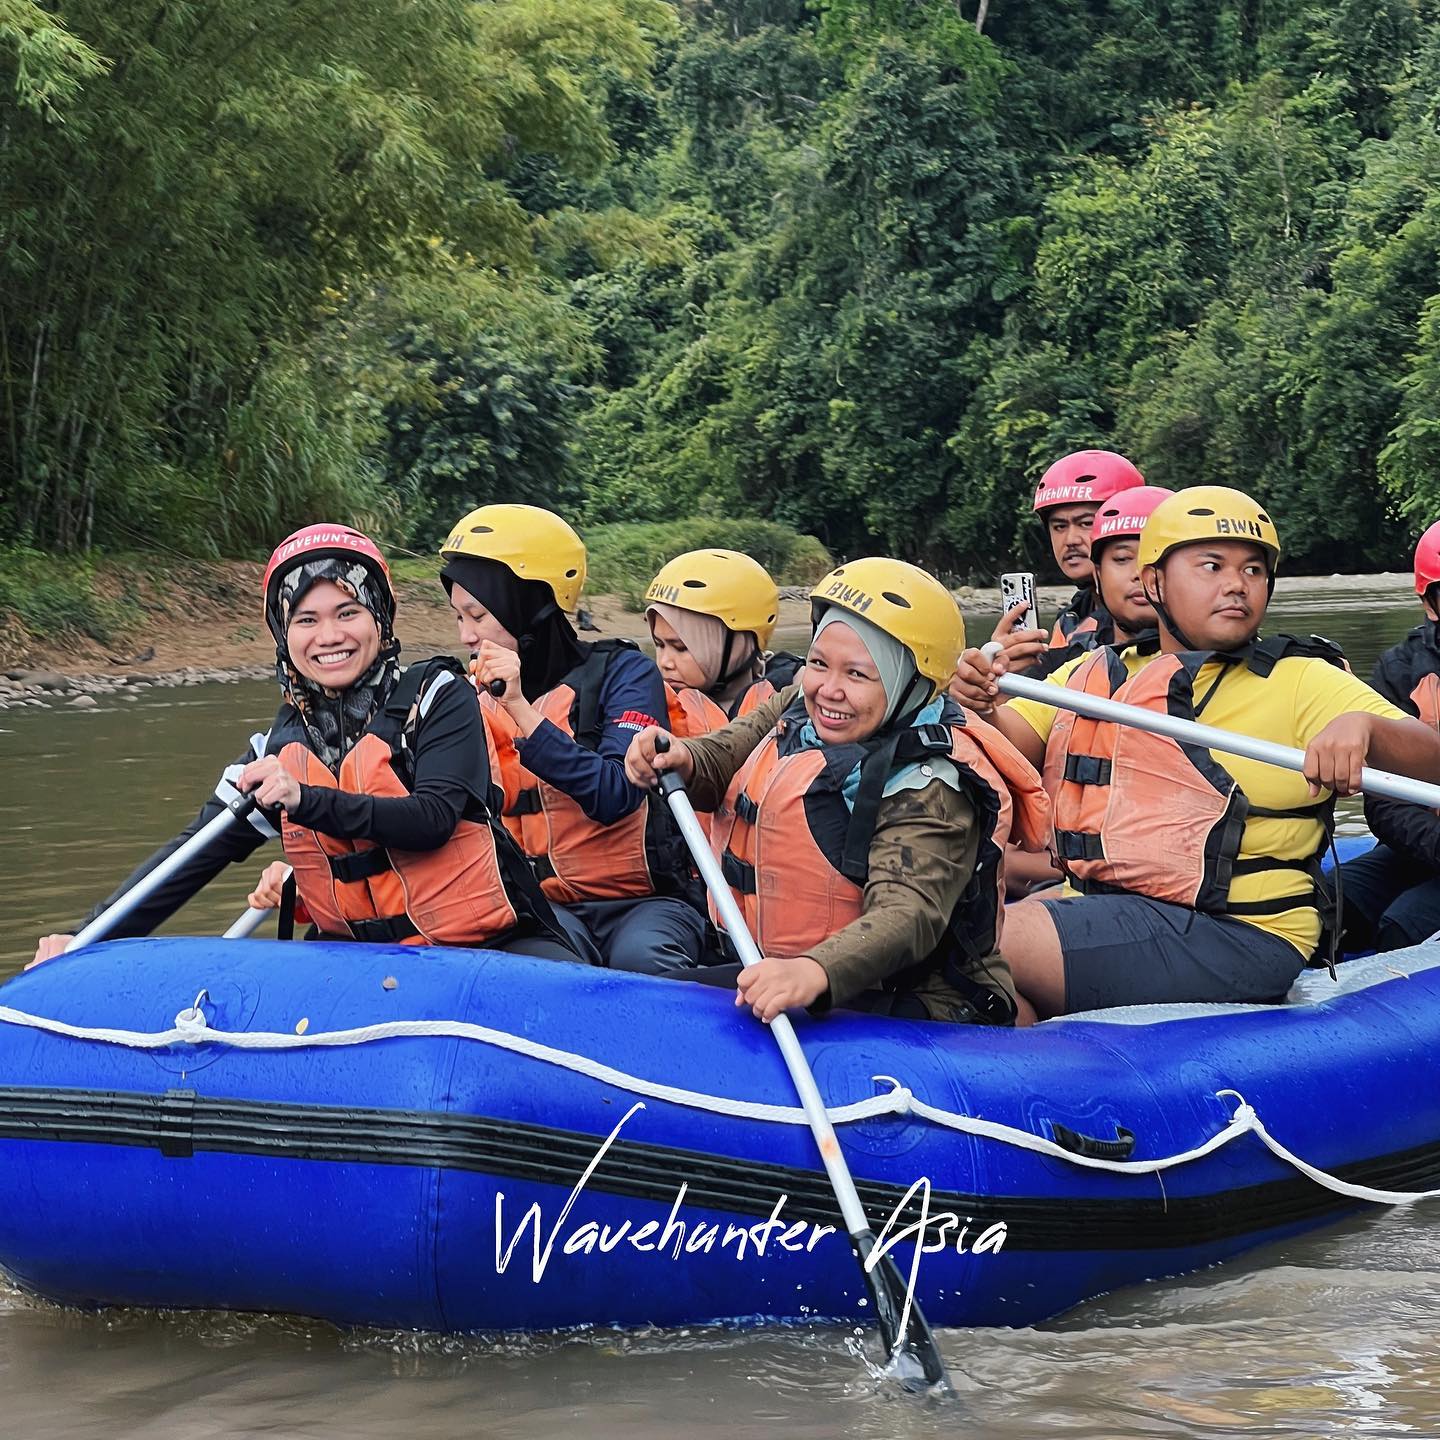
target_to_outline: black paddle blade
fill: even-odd
[[[953,1393],[946,1370],[931,1330],[916,1298],[910,1295],[907,1314],[907,1283],[890,1254],[885,1254],[871,1266],[869,1258],[876,1245],[874,1235],[869,1230],[849,1237],[866,1279],[888,1361],[893,1361],[899,1378],[906,1388],[913,1390],[939,1385],[945,1395]]]

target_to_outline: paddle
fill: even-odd
[[[190,859],[205,849],[214,838],[232,824],[247,818],[257,805],[253,795],[241,795],[230,801],[224,809],[74,936],[66,946],[66,954],[103,937],[173,875]]]
[[[1223,752],[1303,773],[1304,751],[1070,689],[1063,686],[1007,674],[998,677],[999,688],[1007,695],[1067,709],[1091,719],[1120,723],[1189,744]],[[1440,810],[1440,786],[1366,767],[1362,771],[1361,791]]]
[[[907,1384],[920,1380],[950,1389],[948,1377],[928,1323],[889,1252],[872,1261],[876,1242],[805,1054],[788,1016],[782,1014],[769,1022],[808,1120],[869,1292],[887,1353]],[[682,779],[672,771],[661,771],[657,782],[714,902],[729,937],[745,967],[759,963],[763,957],[748,928],[694,812]],[[656,737],[656,750],[664,754],[669,748],[669,737],[663,734]]]

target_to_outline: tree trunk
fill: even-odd
[[[979,0],[975,23],[975,28],[977,35],[983,34],[984,27],[988,13],[990,0]]]

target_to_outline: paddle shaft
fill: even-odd
[[[229,802],[225,809],[78,932],[66,946],[66,953],[102,938],[226,829],[231,825],[248,817],[256,805],[253,795],[242,795]]]
[[[871,1228],[798,1037],[787,1015],[781,1014],[770,1023],[815,1138],[849,1233],[854,1237]],[[672,772],[662,772],[660,787],[712,898],[729,939],[746,969],[763,959],[696,816],[681,779]]]
[[[872,1259],[877,1244],[803,1048],[787,1015],[782,1013],[769,1022],[811,1129],[874,1307],[873,1312],[891,1362],[911,1366],[911,1374],[901,1376],[907,1386],[921,1380],[953,1395],[941,1355],[911,1286],[904,1283],[890,1253]],[[746,969],[759,963],[763,958],[696,816],[680,775],[668,771],[660,773],[658,784],[713,901],[728,936]],[[657,751],[669,750],[669,736],[657,736]]]
[[[997,677],[1000,690],[1007,695],[1069,710],[1091,719],[1123,724],[1190,744],[1303,773],[1304,751],[1285,746],[1053,684],[1008,674]],[[1440,810],[1440,787],[1389,772],[1364,767],[1361,791]]]

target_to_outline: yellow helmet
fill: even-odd
[[[575,611],[586,577],[586,551],[583,541],[570,525],[551,511],[530,505],[497,503],[480,507],[459,520],[438,553],[445,559],[462,556],[495,561],[509,568],[518,578],[540,581],[548,585],[562,611]]]
[[[779,596],[777,585],[765,569],[750,556],[731,550],[718,549],[687,552],[669,561],[653,579],[645,595],[646,604],[669,604],[686,611],[716,617],[732,632],[753,633],[761,650],[768,648],[778,618]]]
[[[1267,555],[1272,581],[1281,556],[1280,538],[1272,519],[1256,501],[1239,490],[1220,486],[1200,486],[1181,490],[1157,506],[1147,520],[1140,537],[1139,558],[1140,565],[1157,565],[1177,547],[1208,540],[1242,540],[1258,545]]]
[[[845,563],[820,580],[811,592],[812,614],[818,622],[825,608],[834,606],[867,619],[908,648],[919,672],[941,689],[947,684],[965,644],[964,621],[955,599],[939,581],[918,567],[895,559],[872,557]]]

